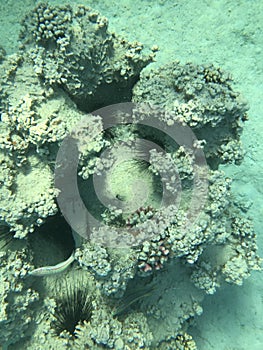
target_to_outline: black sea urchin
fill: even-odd
[[[57,300],[57,304],[55,316],[55,320],[53,324],[56,333],[58,336],[61,332],[66,331],[75,337],[75,331],[77,324],[90,320],[92,313],[92,299],[88,293],[88,289],[83,281],[76,281],[64,282],[61,286],[61,297]]]
[[[6,247],[10,245],[13,239],[14,233],[10,231],[7,225],[0,225],[0,249],[4,249]]]

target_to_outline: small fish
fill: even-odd
[[[33,270],[28,273],[29,275],[34,276],[40,277],[45,276],[52,275],[54,274],[63,272],[75,259],[75,251],[73,251],[69,258],[66,260],[56,265],[50,266],[44,266]]]

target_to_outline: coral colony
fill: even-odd
[[[257,254],[256,238],[252,223],[246,213],[246,207],[235,199],[231,191],[231,180],[219,168],[220,164],[232,163],[239,164],[242,160],[242,147],[240,137],[248,108],[242,96],[234,90],[232,78],[220,68],[211,65],[182,64],[177,60],[157,69],[142,71],[154,60],[156,45],[149,51],[140,42],[130,42],[109,31],[107,19],[89,7],[72,5],[54,6],[40,2],[23,20],[20,36],[21,45],[17,53],[8,56],[1,50],[0,80],[1,116],[1,168],[0,172],[1,192],[0,226],[1,230],[0,276],[1,283],[0,342],[4,349],[11,345],[20,349],[197,349],[194,340],[187,332],[189,321],[202,313],[202,302],[206,294],[212,294],[225,283],[240,285],[250,275],[251,271],[260,269],[261,261]],[[88,239],[78,236],[76,230],[65,229],[65,219],[58,203],[62,193],[54,180],[54,171],[61,171],[61,163],[57,163],[57,155],[70,132],[74,141],[81,144],[76,176],[82,201],[98,225],[91,230]],[[99,199],[92,178],[103,179],[103,186],[99,186],[103,200]],[[110,105],[127,103],[128,110],[106,109]],[[187,144],[182,136],[191,129],[192,143]],[[106,114],[115,117],[121,123],[111,124]],[[174,140],[171,130],[182,130]],[[80,141],[77,135],[87,135],[87,142]],[[80,130],[79,123],[85,119],[84,127]],[[145,143],[136,143],[136,139],[144,139]]]

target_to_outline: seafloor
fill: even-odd
[[[242,200],[252,204],[249,210],[249,215],[253,220],[258,238],[259,254],[263,256],[263,235],[262,228],[263,206],[263,145],[262,141],[263,125],[263,35],[262,27],[263,17],[263,0],[257,0],[153,0],[110,0],[81,0],[82,4],[93,7],[109,19],[111,29],[131,40],[138,40],[150,47],[155,44],[160,47],[155,60],[151,67],[176,59],[183,62],[206,63],[213,63],[232,73],[238,90],[250,101],[249,119],[244,128],[242,139],[245,150],[245,156],[241,166],[229,165],[223,168],[233,179],[233,190]],[[206,297],[203,306],[204,311],[189,332],[194,338],[200,350],[259,350],[263,348],[263,274],[256,272],[240,286],[227,286],[218,290],[214,295]],[[20,29],[20,19],[38,2],[31,0],[0,0],[0,26],[1,44],[8,54],[15,52],[18,45],[18,33]],[[49,4],[60,4],[65,2],[49,0]]]

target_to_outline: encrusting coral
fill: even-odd
[[[231,77],[220,69],[210,65],[183,64],[175,62],[147,73],[140,73],[153,59],[154,52],[145,50],[140,42],[131,43],[108,31],[108,20],[90,8],[70,5],[54,6],[40,2],[23,20],[21,34],[21,47],[18,53],[7,56],[1,50],[0,81],[1,114],[0,133],[0,196],[1,200],[0,223],[4,239],[9,235],[16,244],[2,244],[0,258],[1,296],[0,333],[1,345],[40,350],[53,349],[197,349],[194,340],[186,332],[189,320],[202,313],[202,301],[206,294],[212,294],[225,282],[241,285],[253,270],[259,270],[261,261],[257,254],[256,237],[251,220],[247,217],[246,210],[237,203],[231,190],[231,180],[218,168],[220,164],[230,162],[238,163],[243,159],[240,137],[248,106],[239,93],[235,91]],[[89,240],[75,241],[75,247],[71,247],[73,264],[61,275],[38,278],[33,265],[41,266],[43,249],[39,239],[39,231],[49,230],[48,221],[51,216],[61,221],[61,213],[58,201],[60,194],[53,175],[61,165],[55,159],[69,133],[79,143],[78,186],[83,202],[102,225],[91,230]],[[176,142],[169,131],[175,126],[182,131],[192,129],[191,142]],[[91,180],[104,178],[101,194],[111,205],[105,206],[96,197],[97,192]],[[102,107],[124,101],[127,109],[98,110],[91,114],[96,107]],[[41,242],[48,247],[47,262],[56,251],[53,245],[44,238]],[[111,113],[120,123],[116,126],[106,119]],[[148,140],[146,153],[142,143],[135,143],[136,139]],[[61,224],[61,242],[65,241],[65,227]],[[78,303],[83,306],[83,310],[74,306]],[[82,129],[79,125],[85,119]]]
[[[240,139],[242,128],[242,121],[246,120],[248,107],[246,100],[233,87],[233,81],[230,75],[214,65],[195,65],[192,63],[183,64],[178,61],[176,61],[159,68],[159,69],[142,74],[140,80],[133,89],[133,101],[137,103],[142,102],[147,102],[166,110],[167,112],[167,121],[168,125],[172,125],[176,121],[186,124],[191,127],[197,138],[204,141],[204,150],[207,161],[214,169],[220,164],[229,162],[240,163],[242,159],[243,155]]]
[[[153,60],[154,52],[150,51],[147,53],[142,44],[138,42],[131,43],[108,31],[108,20],[97,12],[87,7],[70,5],[52,6],[41,2],[32,12],[28,14],[23,22],[23,28],[21,32],[21,36],[26,49],[30,49],[30,56],[34,64],[34,68],[38,75],[44,79],[46,83],[52,86],[58,85],[64,88],[81,109],[92,111],[101,106],[130,100],[133,85],[138,81],[140,72],[145,66]]]
[[[27,282],[24,279],[28,272],[32,267],[32,263],[29,258],[30,254],[28,249],[24,247],[20,247],[13,251],[9,248],[8,252],[0,251],[0,276],[1,282],[0,293],[1,297],[0,330],[0,344],[6,346],[18,342],[23,338],[29,336],[30,332],[29,330],[34,326],[34,321],[37,311],[34,307],[37,303],[39,299],[39,293]]]

